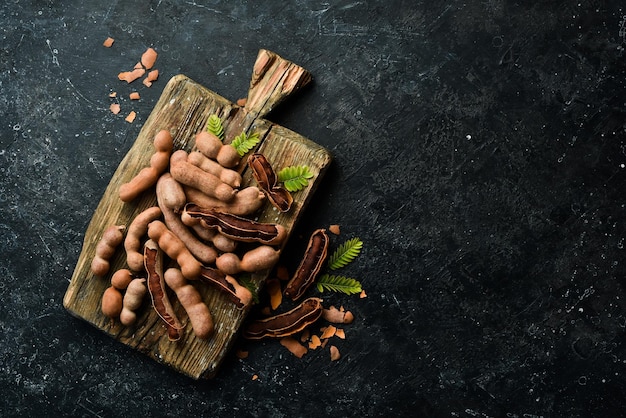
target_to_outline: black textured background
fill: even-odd
[[[625,416],[626,374],[625,210],[626,150],[626,9],[620,1],[311,1],[33,1],[7,0],[0,7],[0,416],[202,416],[283,417],[308,416],[596,417]],[[369,297],[325,295],[328,301],[350,308],[357,320],[346,328],[347,339],[334,341],[344,357],[331,364],[327,351],[317,350],[297,360],[275,341],[239,344],[251,353],[245,361],[230,357],[215,380],[194,382],[119,344],[63,311],[62,300],[81,248],[84,231],[111,176],[136,137],[170,76],[182,73],[231,100],[244,97],[258,49],[267,48],[313,72],[314,85],[270,115],[271,120],[299,132],[332,151],[335,161],[292,242],[296,254],[312,229],[340,223],[343,238],[358,236],[365,242],[363,254],[343,273],[360,279]],[[126,97],[133,88],[117,80],[117,72],[130,69],[149,45],[159,52],[160,79],[149,90],[136,82],[143,99],[132,103]],[[110,90],[118,92],[123,114],[116,116],[108,111]],[[131,108],[139,113],[133,125],[122,119]],[[111,50],[100,46],[108,35],[117,40]]]

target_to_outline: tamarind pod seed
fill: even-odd
[[[208,227],[216,228],[224,235],[237,241],[248,242],[259,242],[264,244],[273,245],[280,244],[287,234],[283,225],[257,222],[250,219],[227,213],[209,209],[202,208],[197,205],[189,202],[184,209],[186,215],[204,220]]]
[[[238,309],[242,309],[249,305],[252,300],[252,294],[248,289],[238,284],[235,279],[216,269],[203,266],[201,271],[200,280],[214,286],[221,291],[225,293]]]
[[[292,335],[303,330],[318,320],[322,313],[323,308],[321,304],[321,299],[317,298],[308,298],[291,310],[287,312],[273,316],[253,321],[245,328],[242,335],[247,339],[256,340],[268,337],[283,337]]]
[[[163,274],[163,262],[162,251],[154,240],[150,239],[144,244],[144,260],[146,272],[148,273],[147,284],[148,290],[151,296],[154,308],[159,317],[163,320],[166,326],[168,334],[168,338],[172,341],[177,341],[181,336],[179,330],[183,328],[175,314],[165,289],[165,284]]]
[[[285,288],[284,295],[295,301],[300,298],[303,294],[314,281],[321,269],[328,255],[329,237],[324,229],[318,229],[311,234],[308,245],[301,262],[294,275]]]
[[[274,206],[281,212],[287,212],[290,208],[293,202],[293,198],[290,192],[283,188],[277,185],[278,179],[276,174],[271,165],[263,154],[259,153],[254,153],[248,158],[247,163],[252,171],[253,176],[257,182],[260,188]]]

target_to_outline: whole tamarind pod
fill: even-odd
[[[208,307],[203,301],[200,294],[193,285],[189,284],[182,274],[180,270],[175,268],[170,268],[164,272],[165,283],[174,291],[179,301],[187,313],[192,326],[193,331],[197,338],[202,339],[207,339],[213,334],[214,328],[213,320]]]
[[[239,188],[242,181],[241,175],[236,171],[225,167],[213,160],[207,157],[200,152],[192,152],[188,154],[187,160],[192,164],[202,169],[202,170],[212,174],[219,178],[220,180],[234,188]]]
[[[328,255],[329,237],[324,229],[318,229],[312,233],[306,250],[302,260],[294,275],[285,288],[284,295],[295,301],[301,297],[314,281],[316,277],[319,273]]]
[[[281,252],[268,245],[261,245],[248,251],[240,259],[235,253],[225,253],[216,258],[215,264],[218,269],[228,275],[234,275],[241,272],[247,272],[252,273],[261,271],[273,267],[278,260]]]
[[[148,226],[148,236],[158,244],[158,245],[169,257],[177,262],[184,276],[189,280],[197,279],[201,271],[202,265],[189,251],[183,242],[171,231],[167,227],[163,222],[157,220],[152,222]]]
[[[241,216],[251,215],[261,208],[265,200],[265,194],[260,191],[258,187],[254,186],[249,186],[236,191],[234,198],[228,203],[207,195],[195,188],[183,186],[188,202],[191,202],[203,208],[212,209]]]
[[[125,290],[133,279],[133,276],[130,270],[126,269],[118,269],[111,277],[111,285],[119,290]]]
[[[215,160],[217,156],[223,145],[222,141],[215,135],[210,132],[206,131],[202,131],[197,133],[195,139],[195,147],[204,155],[208,158]]]
[[[167,168],[169,164],[169,159],[173,149],[173,141],[170,133],[166,130],[161,130],[156,134],[153,142],[156,150],[150,160],[150,166],[144,168],[132,179],[127,183],[121,185],[119,191],[120,199],[125,202],[129,202],[133,200],[144,191],[155,185],[159,177]]]
[[[141,252],[142,245],[141,241],[142,237],[146,235],[148,230],[148,224],[153,221],[158,219],[163,215],[161,210],[157,205],[144,210],[134,218],[130,225],[129,225],[124,245],[127,257],[127,264],[132,271],[143,271],[144,267],[144,257],[143,252]]]
[[[101,277],[107,274],[110,268],[110,260],[115,253],[116,249],[122,242],[124,238],[123,230],[124,232],[126,226],[120,225],[112,225],[105,230],[100,240],[96,246],[94,259],[92,260],[91,267],[92,272],[97,276]]]
[[[219,151],[216,159],[219,164],[224,167],[228,168],[232,168],[238,165],[241,159],[236,149],[231,145],[223,145]]]
[[[114,287],[111,286],[107,288],[103,294],[101,304],[101,310],[104,315],[112,319],[118,318],[121,312],[122,308],[122,295],[120,291]]]
[[[127,288],[123,298],[123,306],[120,315],[120,321],[123,325],[128,326],[132,324],[136,321],[137,316],[136,312],[140,307],[147,292],[146,281],[144,278],[135,278],[130,283]]]
[[[192,255],[201,262],[206,264],[213,263],[217,255],[217,251],[212,247],[200,241],[182,221],[180,217],[176,214],[173,208],[178,208],[185,203],[185,195],[182,187],[173,177],[166,173],[158,180],[156,189],[157,201],[159,206],[163,212],[165,223],[169,230],[181,240]]]
[[[171,155],[170,162],[170,172],[173,178],[181,183],[195,188],[210,196],[214,197],[225,202],[231,201],[235,195],[235,190],[230,186],[211,173],[206,172],[187,161],[187,153],[183,150],[178,150]]]

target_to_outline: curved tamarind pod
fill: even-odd
[[[141,278],[135,278],[130,283],[127,288],[123,298],[123,307],[120,316],[120,321],[123,325],[128,326],[132,324],[136,321],[137,315],[135,311],[137,311],[141,305],[144,297],[148,290],[145,283],[147,279]]]
[[[195,145],[198,150],[204,155],[208,158],[215,160],[217,156],[223,145],[222,141],[215,135],[210,132],[206,131],[202,131],[197,133],[195,139]]]
[[[323,308],[321,304],[321,299],[317,298],[308,298],[291,310],[287,312],[273,316],[253,321],[245,328],[242,335],[247,339],[256,340],[268,337],[283,337],[292,335],[303,330],[318,320],[322,313]]]
[[[115,253],[117,247],[121,244],[124,239],[123,231],[127,228],[123,225],[110,225],[104,232],[100,240],[96,245],[95,254],[91,264],[91,269],[94,274],[101,277],[108,273],[110,268],[110,260]]]
[[[167,227],[163,222],[157,220],[152,222],[148,226],[148,236],[157,243],[160,248],[172,259],[176,261],[180,267],[183,274],[188,280],[194,280],[199,276],[202,265],[189,251],[183,242],[171,231]]]
[[[156,184],[158,178],[167,168],[169,163],[170,155],[173,149],[173,140],[168,130],[161,130],[155,136],[154,141],[154,145],[156,149],[150,160],[150,166],[144,168],[132,179],[127,183],[121,185],[119,191],[120,199],[125,202],[129,202],[135,199],[139,194]]]
[[[213,160],[207,157],[200,152],[190,152],[187,157],[188,162],[198,167],[207,172],[217,176],[220,180],[234,188],[238,188],[241,186],[242,178],[240,174],[236,171],[225,167]]]
[[[219,151],[216,157],[217,162],[222,166],[228,168],[232,168],[238,165],[241,159],[237,151],[233,146],[229,144],[225,144]]]
[[[281,212],[287,212],[290,208],[293,202],[293,198],[290,192],[283,188],[277,185],[278,181],[277,176],[271,165],[263,154],[259,153],[254,153],[248,158],[247,163],[252,171],[253,176],[261,189],[273,205]]]
[[[150,239],[144,244],[144,260],[146,272],[148,273],[147,286],[153,302],[153,307],[158,315],[165,323],[170,341],[177,341],[181,336],[179,331],[183,328],[182,325],[176,316],[166,291],[163,273],[163,261],[162,252],[158,245],[154,240]]]
[[[195,188],[210,196],[214,197],[225,202],[231,201],[235,195],[235,190],[227,184],[214,175],[203,170],[187,161],[187,153],[183,150],[178,150],[171,155],[170,162],[170,172],[173,178],[181,183]]]
[[[200,294],[193,285],[189,284],[182,274],[180,270],[176,268],[170,268],[164,272],[164,278],[166,283],[176,294],[179,301],[187,313],[196,337],[204,340],[209,338],[214,333],[214,323],[208,307],[203,301]]]
[[[156,190],[157,202],[163,213],[165,223],[169,230],[181,240],[194,257],[203,263],[213,263],[218,255],[216,249],[200,241],[182,221],[180,217],[175,212],[176,208],[180,208],[185,202],[185,195],[181,185],[170,175],[166,173],[158,180]]]
[[[127,264],[132,271],[142,271],[144,268],[144,256],[141,250],[141,238],[148,232],[148,224],[153,221],[159,219],[162,215],[162,211],[157,205],[146,209],[136,216],[131,223],[128,228],[127,234],[124,243],[125,250],[127,255]]]
[[[284,295],[295,301],[300,298],[313,282],[321,269],[328,255],[329,237],[324,229],[317,229],[311,236],[303,258],[294,275],[285,288]]]
[[[214,210],[208,210],[193,203],[188,203],[184,209],[184,213],[194,218],[199,218],[206,222],[208,227],[217,228],[220,232],[228,237],[238,241],[247,242],[257,242],[270,245],[276,245],[281,243],[286,236],[286,230],[282,225],[278,224],[256,222],[250,219]]]
[[[221,291],[225,293],[238,309],[243,309],[248,306],[249,306],[253,299],[250,290],[240,285],[235,278],[216,269],[208,267],[203,267],[200,277],[201,280],[214,286]]]
[[[203,220],[199,218],[194,218],[190,216],[184,210],[181,214],[181,220],[183,224],[192,229],[200,239],[206,242],[211,242],[216,249],[222,252],[234,252],[237,246],[237,241],[225,236],[215,229],[209,228]]]
[[[213,209],[241,216],[250,215],[257,211],[263,205],[265,198],[265,194],[255,186],[249,186],[236,191],[234,198],[229,202],[224,202],[205,194],[197,189],[183,185],[188,202],[192,202],[203,208]]]
[[[266,245],[261,245],[248,251],[240,259],[235,253],[225,253],[216,258],[215,263],[217,268],[227,274],[233,275],[242,272],[254,273],[268,269],[274,266],[280,257],[280,250],[277,250],[270,246]]]

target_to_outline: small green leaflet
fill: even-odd
[[[255,146],[260,140],[258,133],[254,133],[249,136],[243,131],[239,136],[235,137],[231,144],[238,152],[239,156],[243,156]]]
[[[218,137],[221,141],[224,141],[224,131],[221,120],[217,115],[214,114],[209,117],[207,127],[208,132],[212,133],[213,134]]]
[[[314,175],[310,170],[308,166],[289,166],[282,169],[278,172],[278,181],[283,182],[286,189],[290,192],[294,192],[298,191],[302,189],[308,185],[308,179],[311,179]]]
[[[259,303],[259,298],[256,285],[248,274],[244,274],[238,277],[238,279],[240,284],[251,292],[253,300],[255,304]]]
[[[359,255],[361,250],[363,246],[363,242],[358,238],[352,238],[340,246],[330,257],[328,262],[328,266],[331,270],[335,270],[339,268],[344,267],[352,261]]]
[[[324,274],[317,279],[316,286],[318,291],[322,292],[325,290],[344,293],[348,295],[360,293],[362,290],[361,283],[354,279],[343,276],[339,276]]]

